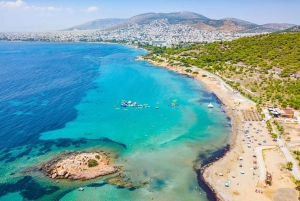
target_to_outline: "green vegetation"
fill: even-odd
[[[92,159],[91,158],[88,162],[88,167],[93,167],[98,166],[98,162],[96,160]]]
[[[278,132],[279,130],[279,132],[281,136],[284,132],[284,127],[283,126],[279,124],[279,122],[275,120],[273,123],[276,125]]]
[[[266,122],[268,131],[271,132],[273,131],[270,121],[271,120],[267,120]]]
[[[262,109],[259,104],[256,104],[257,111],[260,113],[262,112]]]
[[[99,155],[95,155],[95,158],[99,160],[100,158],[100,156]]]
[[[144,57],[155,61],[157,56],[162,60],[167,61],[172,65],[176,65],[183,68],[194,66],[198,67],[216,74],[226,81],[226,82],[243,95],[261,105],[269,105],[285,107],[289,106],[300,110],[300,79],[295,77],[289,76],[294,73],[300,74],[300,33],[280,33],[276,34],[271,34],[259,35],[251,37],[245,37],[232,41],[224,41],[206,44],[198,44],[185,47],[182,46],[169,48],[163,47],[153,47],[148,46],[144,47],[151,52]]]
[[[296,190],[298,190],[299,192],[300,188],[300,180],[295,180],[294,182],[296,186]]]
[[[291,170],[293,167],[293,163],[291,162],[287,162],[286,167]]]
[[[278,137],[278,135],[274,133],[273,132],[272,137],[275,141]]]
[[[293,152],[296,156],[296,160],[298,160],[299,161],[298,165],[300,165],[300,155],[300,151],[296,150],[293,151]]]

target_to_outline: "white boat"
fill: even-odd
[[[208,103],[208,108],[213,108],[214,106],[210,103],[209,105]]]
[[[83,187],[79,187],[78,190],[79,191],[84,191],[84,188]]]

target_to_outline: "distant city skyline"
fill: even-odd
[[[228,17],[232,17],[258,24],[275,23],[283,23],[300,24],[300,0],[263,0],[254,0],[250,1],[246,0],[213,0],[209,1],[195,0],[153,0],[149,1],[143,0],[97,0],[81,1],[77,0],[69,1],[54,0],[50,1],[28,0],[8,0],[0,1],[0,32],[39,31],[46,31],[59,30],[67,28],[97,19],[112,18],[129,18],[136,15],[150,12],[165,13],[187,11],[198,13],[212,19],[220,19]]]

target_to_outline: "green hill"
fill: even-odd
[[[287,33],[293,33],[300,32],[300,26],[298,25],[296,26],[294,26],[281,31],[278,32]]]
[[[274,34],[260,35],[252,37],[245,37],[233,41],[219,42],[202,45],[196,45],[183,48],[162,48],[152,47],[152,54],[148,55],[151,60],[159,59],[167,61],[172,65],[178,65],[184,68],[189,68],[189,66],[195,66],[209,71],[218,75],[226,81],[235,89],[257,102],[270,105],[279,105],[284,107],[289,106],[296,108],[300,108],[300,79],[295,77],[300,74],[300,33],[289,33],[281,34]],[[158,55],[153,58],[153,54]]]

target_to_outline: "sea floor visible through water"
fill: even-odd
[[[140,200],[207,200],[205,193],[198,185],[194,168],[199,168],[200,163],[216,151],[226,146],[231,130],[230,123],[220,103],[213,94],[208,91],[203,84],[187,76],[180,75],[162,68],[151,65],[144,61],[135,61],[136,56],[143,55],[144,51],[121,45],[90,43],[0,43],[0,65],[3,69],[0,74],[0,118],[1,122],[0,145],[0,200]],[[147,185],[134,189],[121,188],[106,182],[112,175],[86,181],[75,181],[61,180],[57,183],[36,171],[26,172],[22,171],[46,161],[66,151],[83,151],[103,150],[111,153],[115,159],[113,165],[123,166],[123,173],[132,183],[139,184],[149,181]],[[119,105],[125,100],[149,106],[141,108],[134,107],[124,108]],[[176,102],[177,107],[169,107],[172,102]],[[206,108],[209,103],[214,105],[213,109]],[[83,187],[85,191],[77,191],[77,187]]]

